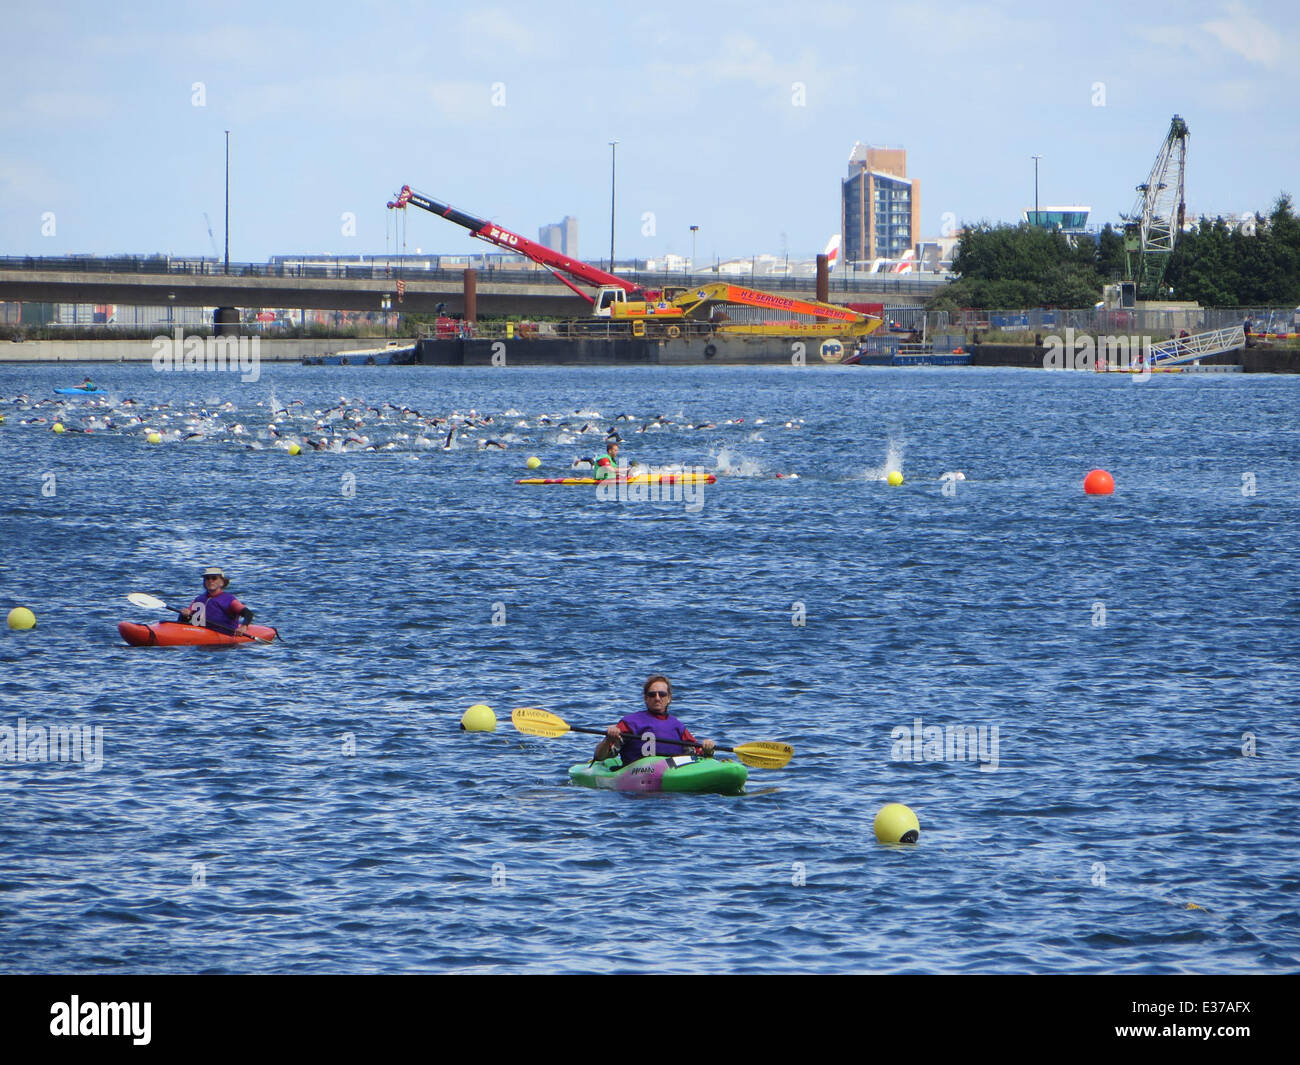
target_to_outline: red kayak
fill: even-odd
[[[161,622],[148,625],[123,621],[118,624],[118,632],[128,644],[135,646],[226,646],[256,643],[260,640],[273,640],[277,634],[276,628],[259,625],[249,625],[249,636],[229,634],[209,628],[178,622]]]

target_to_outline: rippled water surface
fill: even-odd
[[[1145,382],[1029,371],[748,368],[506,369],[265,367],[255,384],[228,374],[156,374],[147,366],[91,367],[110,399],[53,406],[52,388],[77,382],[87,367],[0,367],[0,607],[31,606],[39,627],[0,635],[0,727],[102,726],[103,767],[26,760],[0,763],[0,927],[6,972],[537,971],[1276,972],[1300,965],[1298,808],[1300,380],[1274,376],[1170,376]],[[701,737],[791,742],[796,755],[784,771],[752,770],[745,796],[628,796],[569,785],[566,767],[589,756],[593,737],[522,737],[507,722],[512,706],[544,706],[576,725],[605,725],[638,706],[641,680],[660,669],[674,679],[674,709]],[[133,590],[188,603],[205,565],[224,565],[236,591],[285,642],[230,650],[129,648],[115,632],[120,619],[159,620],[124,601]],[[601,502],[589,488],[515,486],[529,454],[553,477],[595,452],[610,424],[620,427],[626,456],[654,465],[703,465],[720,475],[699,500]],[[983,755],[927,760],[897,736],[917,725],[984,728]],[[888,801],[910,805],[922,825],[917,846],[877,844],[872,819]],[[496,733],[459,732],[459,715],[481,700],[498,712]],[[1085,497],[1082,476],[1096,465],[1115,474],[1113,497]]]

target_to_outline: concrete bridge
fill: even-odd
[[[434,313],[441,303],[447,313],[464,313],[465,270],[387,269],[382,263],[328,267],[287,263],[232,264],[227,275],[218,262],[189,260],[177,263],[163,258],[113,260],[0,258],[0,301],[145,306],[179,306],[378,311],[389,298],[392,310],[407,313]],[[476,269],[477,314],[491,316],[511,314],[541,317],[577,317],[587,315],[590,306],[543,270]],[[830,293],[831,302],[884,302],[894,305],[920,305],[948,280],[924,275],[913,278],[832,278]],[[815,297],[815,278],[759,277],[733,280],[765,290]],[[688,276],[619,273],[649,287],[713,282],[728,279],[711,273]],[[405,286],[399,301],[398,280]]]

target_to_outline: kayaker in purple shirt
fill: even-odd
[[[647,710],[631,713],[606,729],[606,737],[596,748],[594,759],[601,762],[620,750],[624,766],[649,755],[672,756],[698,753],[705,757],[713,757],[715,742],[709,738],[698,742],[682,722],[668,713],[672,697],[672,688],[669,679],[662,675],[651,675],[643,684],[643,694]]]
[[[220,568],[210,567],[203,572],[204,592],[193,600],[190,605],[179,613],[180,619],[220,631],[248,635],[248,625],[253,619],[253,612],[226,590],[231,582]],[[193,620],[196,614],[199,620]]]

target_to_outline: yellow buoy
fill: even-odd
[[[919,822],[915,813],[905,805],[892,803],[882,808],[876,816],[873,828],[877,840],[883,843],[916,843],[919,837]]]
[[[461,729],[468,731],[494,731],[496,727],[496,716],[490,707],[480,703],[472,706],[466,711],[461,720]]]
[[[162,435],[155,431],[149,433],[147,437],[147,442],[154,444],[158,444],[162,442]]]
[[[541,466],[541,460],[535,456],[527,458],[526,465],[529,470],[535,470]]]
[[[52,431],[56,433],[63,433],[66,431],[64,425],[59,422],[55,422],[52,427]]]
[[[890,471],[887,477],[887,483],[892,486],[896,486],[900,485],[904,482],[904,478],[900,471]]]
[[[7,621],[9,628],[17,630],[26,630],[34,628],[36,624],[35,614],[30,609],[23,607],[16,607],[10,611],[7,617]]]
[[[292,443],[288,448],[288,453],[292,456],[298,456],[301,452],[301,447],[296,443]]]

